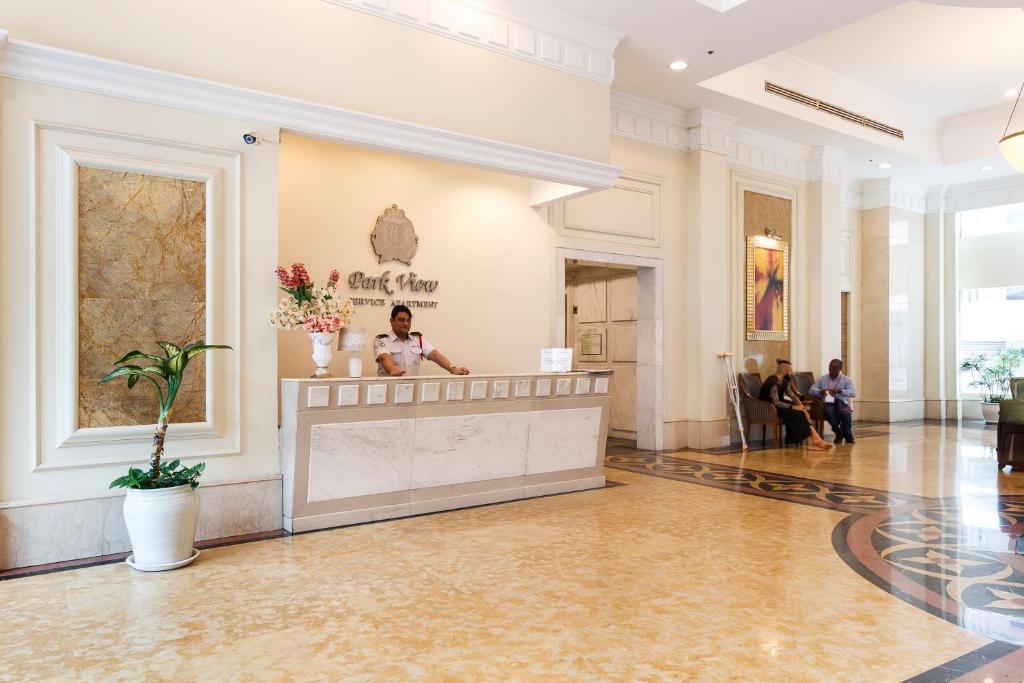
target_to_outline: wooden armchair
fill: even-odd
[[[743,411],[746,417],[748,436],[753,440],[752,425],[762,425],[762,445],[766,444],[767,430],[770,426],[773,430],[776,447],[782,447],[782,425],[774,405],[769,401],[763,401],[758,398],[762,382],[759,373],[738,373],[738,383]]]
[[[815,428],[819,434],[823,436],[824,414],[824,403],[819,399],[810,395],[810,390],[815,381],[814,373],[804,371],[802,372],[794,372],[793,375],[796,391],[804,398],[804,402],[808,409]]]

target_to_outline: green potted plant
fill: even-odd
[[[115,368],[99,381],[103,384],[124,376],[130,390],[142,379],[154,387],[158,405],[158,414],[148,469],[130,467],[127,474],[114,480],[110,486],[127,488],[123,511],[134,554],[127,559],[130,566],[143,571],[161,571],[189,564],[198,554],[193,545],[198,520],[199,504],[197,492],[198,478],[205,468],[204,462],[186,468],[178,459],[168,462],[163,461],[165,439],[173,407],[189,363],[195,357],[211,349],[231,349],[224,345],[208,345],[201,341],[189,343],[183,347],[164,341],[157,341],[157,345],[164,351],[163,357],[133,350],[114,363]]]
[[[1016,348],[1005,347],[991,357],[987,354],[977,354],[964,359],[960,365],[961,372],[970,372],[973,378],[968,386],[979,389],[982,399],[982,412],[986,423],[998,423],[1000,402],[1007,397],[1009,390],[1009,382],[1024,357],[1021,350]]]

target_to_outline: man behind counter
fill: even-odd
[[[427,342],[419,332],[410,332],[412,317],[410,309],[403,305],[397,305],[392,308],[390,320],[392,330],[390,334],[378,334],[374,342],[374,354],[377,365],[377,376],[418,375],[422,357],[432,361],[452,374],[459,375],[469,375],[469,369],[455,365],[442,353]]]

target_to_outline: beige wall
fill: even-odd
[[[220,164],[214,191],[218,232],[217,257],[208,261],[216,285],[207,291],[208,306],[215,299],[221,315],[210,342],[230,343],[236,350],[225,353],[216,379],[223,402],[223,437],[177,439],[181,425],[170,426],[167,454],[207,461],[204,483],[266,479],[279,475],[275,422],[275,336],[263,321],[274,298],[272,271],[277,245],[277,146],[246,147],[239,136],[254,125],[8,79],[0,79],[0,169],[0,365],[0,513],[4,505],[97,498],[117,495],[106,488],[111,480],[125,472],[128,463],[144,463],[148,458],[150,440],[145,426],[141,438],[115,434],[96,435],[97,442],[62,444],[54,412],[76,394],[75,383],[61,380],[59,359],[78,342],[77,329],[61,317],[62,305],[75,299],[62,297],[58,278],[42,277],[36,290],[32,278],[50,271],[55,253],[70,243],[54,222],[54,192],[73,181],[54,167],[55,148],[44,145],[49,136],[75,136],[75,147],[102,159],[97,165],[160,161],[173,177],[178,164]],[[32,121],[53,125],[33,138]],[[87,532],[81,521],[67,530],[72,535]],[[57,528],[73,519],[54,523],[53,542],[61,542]],[[226,386],[238,387],[226,395]]]
[[[553,269],[552,230],[528,204],[529,180],[501,174],[389,154],[285,134],[280,145],[280,264],[288,266],[297,261],[304,262],[315,281],[322,281],[333,267],[342,272],[341,291],[354,297],[384,296],[386,307],[359,307],[352,326],[364,328],[370,337],[389,330],[390,297],[347,288],[345,278],[352,271],[399,274],[413,272],[419,277],[440,281],[435,293],[400,296],[438,302],[437,309],[414,309],[414,326],[454,362],[478,372],[530,372],[538,369],[540,348],[550,345],[553,311],[550,294],[550,275]],[[411,267],[394,261],[378,264],[368,239],[378,215],[396,203],[413,223],[420,242]],[[280,377],[305,377],[311,373],[309,337],[302,331],[279,332]],[[338,353],[330,366],[335,374],[344,374],[347,354]],[[369,348],[363,351],[364,375],[376,372]],[[423,372],[439,374],[443,370],[430,363]]]
[[[106,0],[99,4],[70,0],[35,0],[4,3],[1,25],[11,33],[9,37],[214,81],[599,161],[608,160],[609,87],[601,83],[455,41],[318,0],[217,0],[181,0],[171,3]]]

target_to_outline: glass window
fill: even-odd
[[[959,291],[959,338],[958,361],[980,353],[992,356],[1006,346],[1017,348],[1024,347],[1024,287],[965,289]],[[977,394],[978,390],[969,386],[972,377],[970,373],[960,373],[960,390],[962,394]],[[1024,370],[1024,365],[1018,372]]]
[[[1013,204],[959,212],[957,217],[961,238],[968,238],[986,235],[1019,231],[1024,229],[1024,203]]]

